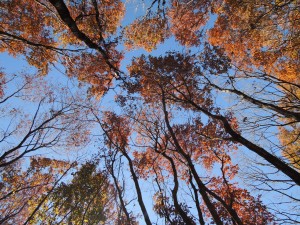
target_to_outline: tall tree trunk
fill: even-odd
[[[216,115],[210,112],[206,109],[200,106],[193,101],[185,95],[181,93],[184,98],[185,98],[185,102],[189,104],[194,107],[197,111],[199,111],[203,113],[211,118],[216,119],[222,122],[225,130],[231,136],[233,140],[240,143],[263,158],[271,164],[280,171],[282,172],[293,180],[296,184],[300,185],[300,173],[295,170],[275,156],[271,154],[263,148],[253,143],[245,138],[233,129],[228,121],[225,117],[220,115]]]
[[[151,221],[145,206],[142,196],[141,190],[139,185],[138,178],[135,173],[132,161],[131,159],[125,150],[123,150],[122,153],[128,161],[130,170],[135,186],[137,192],[138,202],[142,211],[145,221],[147,225],[152,225]]]
[[[210,200],[209,197],[206,192],[206,188],[202,181],[199,178],[195,168],[191,160],[185,153],[182,149],[178,142],[176,137],[171,126],[169,122],[168,113],[166,109],[165,94],[163,90],[161,88],[162,94],[162,98],[163,110],[165,118],[166,125],[169,132],[173,140],[177,150],[186,160],[191,171],[194,177],[199,188],[199,191],[207,207],[213,218],[213,219],[217,225],[223,225],[223,223],[220,218],[213,204]]]

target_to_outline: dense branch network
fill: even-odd
[[[185,224],[208,224],[256,225],[300,223],[300,211],[290,212],[299,206],[299,198],[294,194],[299,192],[300,180],[300,113],[299,54],[300,20],[299,1],[279,1],[167,0],[145,1],[144,14],[132,20],[125,13],[133,14],[132,8],[140,9],[139,3],[132,3],[110,0],[27,0],[9,0],[0,2],[0,51],[15,56],[21,56],[32,69],[13,75],[7,72],[5,62],[0,73],[0,110],[1,114],[0,149],[0,224],[105,224],[109,225],[166,224],[170,225]],[[255,189],[285,199],[274,204],[266,203],[264,195],[257,196],[242,184],[248,180]],[[57,77],[53,85],[48,85],[51,76],[56,72],[55,67],[79,86],[69,88],[67,82],[59,83]],[[145,55],[136,54],[130,62],[121,60],[132,50],[142,48],[149,52]],[[177,47],[176,51],[165,51],[165,41]],[[127,70],[121,71],[121,63],[127,63]],[[242,162],[242,156],[249,162],[245,167]],[[155,48],[160,55],[154,53]]]

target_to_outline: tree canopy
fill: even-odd
[[[89,224],[134,225],[138,224],[239,225],[300,224],[300,140],[300,0],[259,1],[231,0],[152,0],[148,1],[94,0],[2,0],[0,4],[0,49],[2,60],[0,75],[0,224]],[[16,57],[13,68],[9,62],[10,57]]]

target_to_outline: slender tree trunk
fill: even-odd
[[[124,201],[123,202],[122,192],[118,184],[117,178],[116,177],[114,173],[114,165],[115,159],[112,159],[111,172],[112,177],[118,194],[118,196],[121,206],[122,211],[124,212],[126,217],[127,223],[129,225],[130,223],[130,216],[126,208]]]
[[[207,192],[222,204],[227,211],[231,216],[234,221],[239,225],[243,225],[242,221],[241,220],[235,210],[230,206],[219,196],[212,191],[208,189],[207,188]]]
[[[199,199],[198,194],[198,192],[195,185],[194,184],[192,179],[192,175],[190,171],[189,170],[190,176],[190,183],[192,187],[194,194],[195,198],[195,202],[197,211],[200,224],[201,225],[205,225],[205,224],[202,211],[200,207]]]
[[[222,88],[208,81],[211,86],[221,91],[226,92],[233,93],[239,96],[243,99],[261,108],[268,109],[278,113],[286,117],[287,118],[292,118],[298,121],[300,121],[300,113],[290,111],[276,105],[264,102],[257,99],[253,98],[246,94],[238,90],[234,89],[228,89]]]
[[[238,133],[233,129],[228,121],[224,116],[218,115],[213,114],[207,110],[201,107],[197,104],[191,100],[189,99],[184,95],[185,99],[186,97],[186,102],[190,104],[197,110],[201,112],[214,119],[216,119],[222,122],[226,132],[231,135],[234,141],[238,142],[242,144],[248,148],[250,150],[254,152],[263,158],[279,170],[285,174],[293,180],[296,184],[300,185],[300,173],[299,173],[294,169],[289,166],[284,162],[261,147],[253,143],[246,139]]]
[[[172,192],[172,195],[174,203],[175,208],[179,213],[185,223],[185,224],[190,225],[195,225],[194,221],[192,221],[192,220],[182,208],[179,203],[178,201],[177,194],[179,186],[178,179],[178,177],[176,167],[172,158],[168,156],[164,153],[162,153],[163,156],[167,159],[168,159],[171,164],[172,169],[173,173],[174,188],[173,189],[171,192]]]
[[[81,31],[79,29],[76,23],[73,18],[72,18],[68,9],[63,0],[48,0],[55,8],[59,15],[62,20],[65,24],[77,38],[85,43],[89,48],[94,49],[102,54],[103,57],[107,65],[112,69],[118,74],[119,74],[119,69],[117,68],[110,62],[109,57],[106,51],[99,45],[95,43],[85,34]]]
[[[122,153],[128,161],[130,170],[135,186],[137,193],[138,201],[144,217],[145,221],[147,225],[152,225],[151,221],[145,206],[144,203],[142,196],[141,190],[139,185],[138,178],[135,173],[133,166],[132,160],[131,159],[125,150],[121,152]]]
[[[220,218],[213,204],[210,200],[209,197],[206,192],[206,188],[202,181],[199,178],[195,168],[190,158],[185,153],[182,149],[178,142],[176,137],[171,126],[169,122],[168,113],[166,109],[165,94],[163,90],[164,89],[161,89],[162,93],[162,98],[163,110],[165,118],[166,125],[168,129],[176,147],[177,151],[185,158],[192,173],[194,177],[199,188],[199,191],[204,201],[214,220],[217,225],[223,225],[223,223]]]

